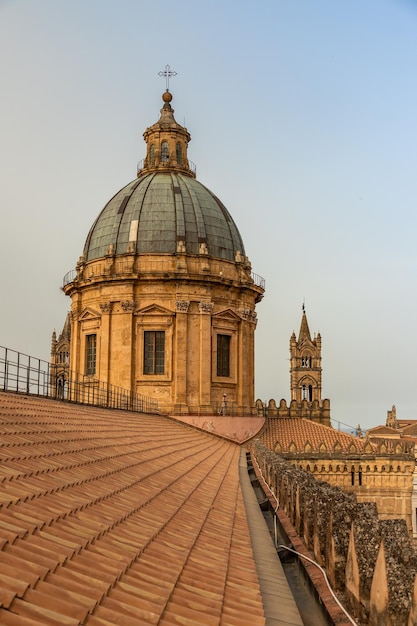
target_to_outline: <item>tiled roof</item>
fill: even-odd
[[[408,426],[412,426],[417,424],[417,420],[409,420],[399,419],[397,420],[398,428],[404,428]]]
[[[401,429],[403,434],[407,436],[416,436],[417,434],[417,423],[410,423],[410,424],[406,426]]]
[[[262,442],[273,451],[279,442],[282,452],[302,452],[306,451],[313,452],[330,452],[337,451],[354,452],[355,448],[358,453],[364,452],[365,445],[369,447],[373,445],[365,440],[321,424],[312,421],[305,418],[268,418],[261,436]]]
[[[160,624],[253,626],[265,624],[263,604],[249,535],[247,518],[239,481],[239,446],[227,440],[165,418],[79,406],[0,392],[0,624],[15,626],[75,625],[110,626]]]
[[[172,418],[194,426],[201,429],[235,441],[237,443],[243,443],[254,437],[264,426],[265,418],[261,416],[245,417],[247,416],[224,416],[220,415],[210,416],[186,415],[179,416],[177,415]]]
[[[388,426],[380,425],[382,426],[377,426],[367,430],[367,436],[369,437],[380,436],[393,438],[399,438],[402,436],[402,432],[399,430]]]

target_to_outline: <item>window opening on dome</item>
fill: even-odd
[[[165,358],[165,331],[144,331],[144,374],[164,374]]]
[[[96,371],[96,357],[97,335],[95,334],[86,335],[86,375],[91,376],[95,375]]]
[[[150,147],[150,154],[149,152],[150,158],[150,164],[153,165],[154,165],[155,157],[155,146],[153,143]]]
[[[217,376],[230,377],[230,342],[231,338],[230,335],[217,334]]]
[[[161,161],[163,162],[167,162],[169,159],[169,147],[168,142],[164,141],[163,141],[161,145]]]
[[[139,220],[132,220],[130,224],[129,235],[129,242],[135,242],[137,238],[139,222]]]
[[[182,150],[181,145],[182,144],[178,143],[176,145],[176,159],[178,164],[182,164]]]

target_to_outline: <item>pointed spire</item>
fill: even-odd
[[[61,341],[65,339],[69,341],[71,337],[71,324],[70,313],[67,313],[66,319],[61,333],[59,336],[59,341]]]
[[[51,345],[51,356],[55,354],[56,347],[57,341],[55,328],[52,334]]]
[[[307,340],[311,341],[311,336],[309,328],[306,314],[305,310],[305,306],[303,303],[302,312],[302,317],[299,334],[298,339],[299,342],[304,339],[309,339]]]

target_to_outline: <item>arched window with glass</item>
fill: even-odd
[[[168,162],[169,160],[169,146],[167,141],[163,141],[161,145],[161,162]]]
[[[178,164],[182,164],[182,148],[180,143],[178,142],[176,145],[176,160]]]

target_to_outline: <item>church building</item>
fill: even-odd
[[[256,305],[264,295],[264,280],[252,272],[240,233],[231,215],[219,199],[196,179],[196,168],[188,158],[187,149],[191,138],[187,129],[176,122],[171,104],[172,96],[168,89],[162,95],[163,104],[158,121],[145,130],[146,158],[139,164],[137,178],[118,191],[105,206],[92,225],[75,271],[68,273],[64,280],[63,292],[71,298],[70,369],[83,377],[84,382],[93,386],[100,381],[155,398],[162,412],[212,414],[219,411],[224,400],[237,411],[250,411],[254,404],[254,338],[257,319]]]

